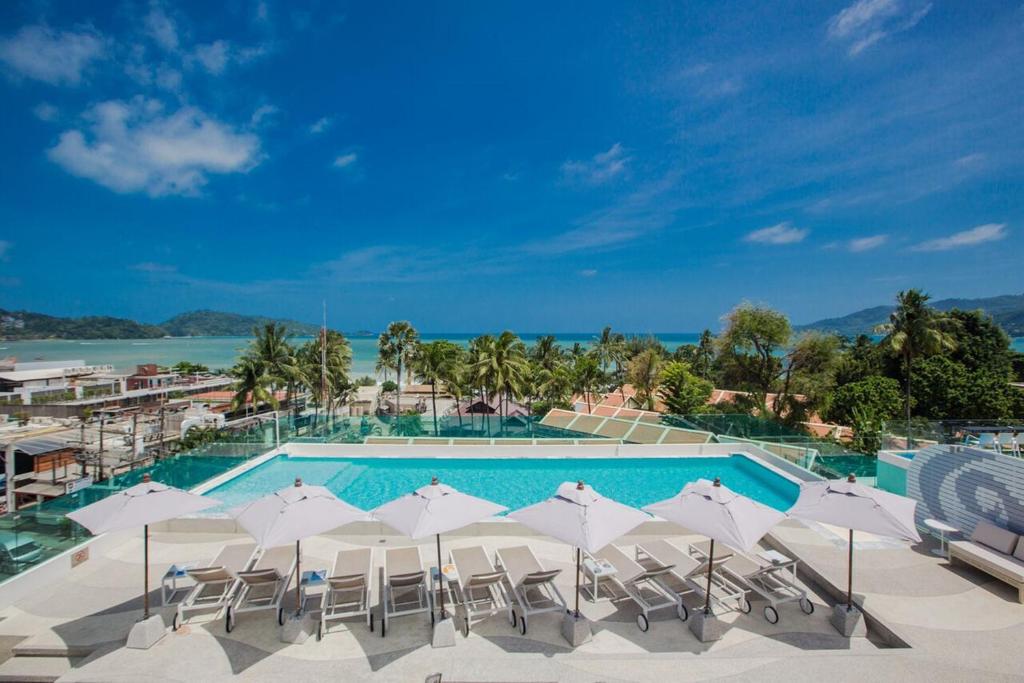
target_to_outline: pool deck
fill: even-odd
[[[828,622],[830,600],[815,594],[816,613],[805,616],[794,603],[780,608],[781,622],[770,626],[761,615],[762,602],[755,600],[751,614],[725,613],[728,630],[722,640],[703,646],[682,622],[665,612],[655,613],[650,630],[642,634],[635,625],[636,609],[629,603],[583,602],[583,612],[594,621],[595,639],[574,651],[561,639],[558,614],[535,616],[525,637],[512,630],[502,614],[475,625],[468,639],[458,635],[455,648],[431,649],[428,617],[419,615],[396,619],[386,639],[357,620],[338,622],[320,643],[313,638],[298,646],[278,642],[276,622],[269,612],[240,615],[236,630],[226,635],[222,620],[200,616],[147,651],[125,649],[124,638],[140,611],[141,538],[130,537],[97,552],[60,582],[0,610],[0,648],[12,648],[16,656],[0,665],[0,680],[32,680],[91,681],[318,681],[422,681],[430,673],[442,673],[444,681],[675,681],[725,679],[786,681],[849,680],[1019,680],[1024,664],[1024,606],[1014,602],[1012,590],[969,569],[952,569],[928,551],[934,544],[914,549],[869,538],[858,540],[855,588],[869,611],[878,615],[913,647],[891,648],[876,638],[841,638]],[[827,531],[787,521],[776,530],[776,539],[799,554],[827,581],[845,585],[845,545]],[[243,542],[246,537],[237,534],[156,532],[151,541],[151,596],[156,605],[160,575],[172,562],[201,561],[226,542]],[[558,583],[569,600],[572,593],[571,557],[568,547],[536,536],[517,536],[512,524],[506,536],[452,536],[445,548],[482,543],[487,549],[528,542],[546,564],[564,569]],[[356,544],[378,548],[375,564],[381,564],[383,549],[409,543],[395,536],[320,536],[304,543],[304,568],[328,567],[335,551]],[[645,537],[623,538],[621,545],[630,546]],[[168,625],[173,608],[163,608]]]

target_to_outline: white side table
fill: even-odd
[[[195,582],[188,576],[188,570],[196,567],[195,563],[187,563],[171,565],[162,577],[161,584],[161,605],[164,606],[173,599],[178,592],[192,588]],[[179,586],[179,581],[185,582]]]
[[[591,581],[591,586],[585,586],[580,589],[590,593],[590,601],[597,602],[599,598],[599,579],[616,575],[617,571],[608,561],[604,560],[587,557],[582,561],[582,568],[585,579]]]
[[[940,543],[940,549],[932,549],[932,553],[941,557],[949,558],[947,538],[945,534],[952,533],[956,533],[961,530],[940,520],[930,519],[923,520],[925,525],[934,531],[938,532]]]

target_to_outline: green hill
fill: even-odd
[[[954,309],[967,310],[981,309],[987,313],[1013,337],[1024,336],[1024,294],[972,299],[958,299],[954,298],[937,301],[932,304],[937,309],[947,311]],[[887,322],[893,306],[877,306],[868,308],[840,317],[824,319],[797,327],[802,330],[809,329],[828,331],[851,337],[861,334],[871,334],[877,325]]]
[[[174,336],[250,336],[253,328],[268,323],[280,323],[285,325],[290,333],[300,335],[314,335],[319,331],[319,326],[291,320],[285,320],[205,310],[200,310],[180,314],[160,324],[167,334]]]
[[[92,316],[76,318],[64,318],[26,311],[7,311],[0,308],[0,338],[15,339],[43,339],[48,338],[71,339],[123,339],[156,338],[163,337],[166,333],[161,327],[140,323],[127,319],[104,316]]]

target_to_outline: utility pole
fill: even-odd
[[[136,453],[138,441],[138,434],[137,430],[139,413],[135,412],[132,417],[131,453],[131,460],[130,469],[134,469],[134,467],[138,454]]]
[[[159,443],[156,461],[163,457],[164,451],[164,441],[165,437],[164,433],[165,427],[165,410],[166,396],[162,400],[159,411],[159,418],[160,422],[159,429]]]
[[[97,482],[102,481],[103,475],[104,434],[105,416],[105,412],[101,412],[100,416],[99,437],[99,450],[97,458]]]

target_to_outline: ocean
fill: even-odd
[[[0,341],[0,358],[15,357],[18,361],[51,360],[82,360],[87,364],[110,364],[120,370],[132,370],[136,364],[152,363],[168,366],[183,360],[206,365],[212,369],[223,369],[231,367],[250,340],[246,337],[194,337],[138,340],[54,340]],[[356,337],[349,339],[353,353],[352,377],[373,375],[377,356],[377,337]],[[663,333],[655,335],[670,351],[683,344],[696,344],[699,338],[699,333]],[[589,346],[597,335],[584,333],[555,334],[561,346],[568,348],[577,343]],[[424,334],[420,337],[425,341],[447,339],[465,346],[476,334]],[[1012,348],[1024,353],[1024,337],[1013,339]],[[521,334],[524,341],[531,344],[541,333]],[[295,337],[293,341],[300,344],[310,337]]]
[[[205,365],[213,369],[230,368],[249,342],[249,337],[192,337],[136,340],[48,340],[0,341],[0,359],[12,356],[23,362],[38,360],[82,360],[87,364],[110,364],[119,370],[133,370],[135,365],[147,363],[169,366],[184,360]],[[377,357],[377,337],[355,337],[349,338],[353,353],[352,377],[373,375]],[[696,344],[700,333],[655,334],[670,351],[683,344]],[[587,345],[593,342],[596,334],[572,333],[556,335],[560,344],[567,349],[576,343]],[[423,341],[447,339],[465,346],[476,334],[442,334],[421,334]],[[529,345],[543,333],[520,335]],[[294,337],[293,342],[300,345],[311,337]]]

